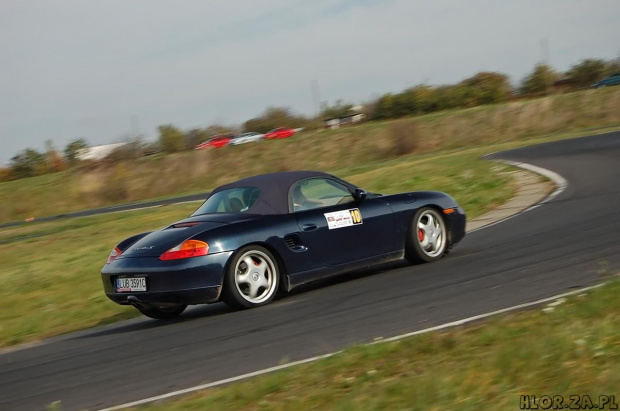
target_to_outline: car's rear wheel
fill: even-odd
[[[150,306],[136,307],[142,314],[148,317],[162,320],[175,318],[185,311],[188,305],[176,305],[174,306]]]
[[[269,250],[257,245],[251,245],[241,249],[234,255],[227,268],[222,295],[222,300],[227,304],[236,308],[252,308],[268,304],[274,297],[279,286],[280,276],[277,260]]]
[[[448,236],[445,222],[440,212],[433,208],[429,207],[424,207],[416,212],[407,236],[405,248],[405,258],[411,263],[430,262],[438,260],[445,254],[447,247],[447,240]]]

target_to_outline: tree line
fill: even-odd
[[[608,61],[601,59],[584,59],[563,73],[545,64],[537,64],[533,70],[514,88],[505,74],[494,72],[480,72],[455,84],[434,86],[426,84],[420,84],[397,93],[386,93],[374,101],[364,104],[362,109],[368,121],[383,120],[430,113],[449,109],[466,108],[546,95],[554,92],[559,84],[567,91],[575,91],[589,87],[597,81],[611,74],[620,72],[620,60]],[[339,99],[332,105],[324,104],[316,117],[307,117],[294,114],[289,108],[269,107],[261,114],[237,126],[214,125],[204,128],[195,128],[185,131],[171,124],[158,126],[158,140],[152,143],[145,143],[139,138],[135,138],[109,155],[107,159],[111,161],[133,158],[158,152],[171,153],[194,149],[196,145],[215,135],[240,133],[245,131],[266,132],[277,127],[284,127],[314,129],[322,127],[322,119],[344,116],[351,113],[354,106]],[[79,152],[89,147],[86,139],[78,139],[69,143],[60,154],[51,141],[47,141],[45,153],[29,148],[12,157],[8,168],[0,168],[0,182],[62,171],[79,164]]]
[[[482,72],[453,85],[432,86],[422,84],[395,94],[388,93],[382,96],[372,105],[371,119],[386,119],[397,118],[410,115],[420,115],[448,109],[473,107],[490,104],[496,104],[517,99],[536,97],[554,92],[561,82],[564,91],[575,91],[587,88],[597,81],[609,75],[620,71],[620,62],[595,59],[586,59],[573,66],[565,73],[558,72],[548,65],[538,64],[521,82],[517,87],[512,87],[507,76],[501,73],[491,72]]]

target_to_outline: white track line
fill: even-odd
[[[100,410],[103,411],[112,411],[142,405],[148,403],[162,400],[177,396],[194,392],[241,380],[269,373],[302,364],[312,362],[335,355],[341,352],[341,351],[313,357],[264,369],[238,376],[188,388],[157,396],[152,397]]]
[[[430,332],[462,325],[482,319],[497,315],[538,305],[576,294],[578,294],[601,287],[607,283],[602,283],[596,285],[582,288],[568,292],[530,302],[521,304],[487,313],[474,316],[422,330],[396,336],[371,343],[371,344],[385,342],[395,341],[417,335]]]
[[[234,377],[200,385],[164,394],[143,399],[100,410],[101,411],[112,411],[137,406],[178,396],[246,379],[266,374],[306,363],[312,362],[332,356],[340,353],[343,351],[337,351],[327,354],[313,357],[256,371]],[[421,334],[427,333],[463,325],[493,316],[542,304],[565,297],[582,293],[605,285],[604,283],[591,286],[522,304],[470,317],[421,330],[383,339],[366,344],[369,345],[380,343],[391,342]]]

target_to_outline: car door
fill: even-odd
[[[378,198],[355,201],[348,188],[337,181],[327,178],[312,178],[300,182],[292,189],[291,196],[293,208],[303,241],[310,251],[326,264],[334,266],[384,254],[395,251],[397,241],[393,238],[394,226],[394,218],[390,207]]]

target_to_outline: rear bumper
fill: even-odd
[[[120,258],[102,268],[101,275],[105,293],[113,302],[124,305],[129,304],[128,297],[133,296],[141,302],[151,304],[198,304],[216,302],[219,298],[227,262],[232,252],[225,252],[204,256],[180,260],[162,261],[155,257]],[[146,277],[146,291],[116,292],[116,280],[120,277]]]
[[[221,286],[215,286],[211,287],[205,287],[194,289],[177,290],[173,291],[151,292],[142,292],[106,293],[107,297],[114,302],[121,305],[134,305],[129,302],[129,297],[135,297],[139,303],[158,305],[181,305],[204,304],[218,301],[221,288]]]

